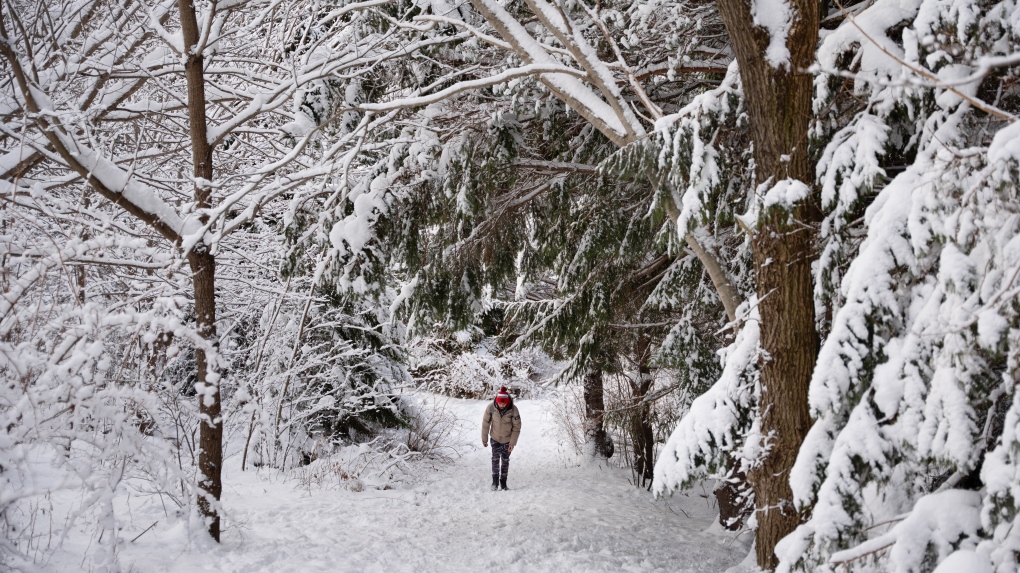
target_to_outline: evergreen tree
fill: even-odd
[[[836,12],[844,20],[824,41],[818,54],[823,73],[816,82],[816,109],[851,119],[844,125],[821,121],[815,133],[826,143],[819,169],[824,192],[826,248],[817,291],[835,299],[831,330],[819,356],[811,387],[814,423],[791,477],[797,502],[810,519],[787,540],[781,554],[784,569],[878,571],[1016,570],[1012,528],[1016,515],[1012,494],[1015,408],[1018,262],[1011,246],[1017,243],[1016,158],[1011,141],[1018,100],[1009,66],[1018,50],[1012,3],[985,2],[953,4],[921,2],[889,12],[881,1],[852,16]],[[851,247],[863,232],[867,234],[857,253]],[[842,278],[838,291],[823,281]],[[847,62],[870,62],[858,70]]]

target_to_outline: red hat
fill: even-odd
[[[499,388],[500,389],[495,398],[495,402],[502,404],[506,404],[510,402],[510,397],[506,387],[504,386]]]

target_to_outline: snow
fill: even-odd
[[[746,317],[742,328],[731,345],[720,353],[724,369],[718,381],[706,392],[695,399],[670,436],[654,468],[653,490],[659,494],[689,486],[697,478],[706,476],[713,468],[706,460],[718,459],[720,451],[733,455],[748,467],[756,461],[760,441],[756,425],[753,421],[749,430],[744,419],[758,391],[753,373],[759,356],[760,322],[756,299],[738,308],[738,314]]]
[[[333,247],[342,253],[346,252],[344,244],[348,244],[352,253],[360,253],[366,244],[370,241],[374,234],[374,221],[387,209],[383,194],[392,182],[385,176],[380,175],[371,181],[368,192],[358,194],[352,193],[351,199],[354,206],[354,213],[335,223],[329,235]]]
[[[1002,315],[995,311],[991,310],[985,310],[977,315],[977,329],[978,339],[983,347],[987,349],[993,349],[997,347],[1002,339],[1003,334],[1009,326],[1009,322]]]
[[[540,20],[571,52],[577,62],[589,72],[588,80],[598,87],[604,96],[616,110],[618,116],[635,137],[642,137],[646,134],[644,128],[634,115],[630,107],[618,103],[623,99],[615,77],[599,56],[596,50],[588,41],[580,29],[564,20],[562,10],[543,0],[526,0],[528,5]]]
[[[622,117],[594,91],[577,78],[561,74],[552,76],[543,76],[542,81],[560,97],[569,103],[574,110],[589,118],[593,123],[602,125],[610,137],[624,138],[632,134],[644,132],[639,125],[632,125],[623,123],[629,117]],[[528,64],[537,64],[556,65],[555,58],[500,4],[492,0],[478,0],[473,4],[485,17],[491,25],[497,28],[506,41],[511,43],[520,56]]]
[[[763,205],[766,210],[774,206],[789,210],[796,206],[797,203],[808,197],[811,191],[809,187],[801,181],[794,179],[784,179],[772,187],[765,195],[763,201]]]
[[[680,212],[676,221],[678,236],[683,237],[692,230],[698,218],[704,216],[705,205],[710,203],[709,196],[720,183],[719,153],[715,145],[718,127],[712,127],[713,123],[722,124],[727,116],[734,111],[731,99],[741,95],[737,65],[734,61],[728,66],[726,75],[720,86],[694,97],[692,101],[678,112],[658,119],[654,126],[662,144],[658,159],[660,168],[668,171],[674,187],[673,198]]]
[[[306,137],[317,127],[312,119],[306,114],[302,112],[296,112],[294,115],[294,121],[283,125],[279,128],[281,132],[286,133],[296,138]]]
[[[520,441],[512,457],[507,493],[489,490],[490,452],[476,443],[481,414],[487,402],[429,396],[423,399],[425,407],[439,403],[456,416],[453,461],[420,463],[418,477],[405,483],[365,480],[362,491],[327,484],[301,485],[296,479],[267,470],[241,472],[236,450],[226,461],[223,501],[226,517],[222,543],[217,546],[183,520],[169,523],[157,498],[117,498],[119,512],[130,507],[131,523],[120,532],[119,560],[123,570],[141,573],[200,572],[352,572],[487,571],[648,571],[720,572],[741,562],[748,552],[749,536],[735,537],[712,526],[717,512],[698,494],[654,500],[649,492],[628,484],[630,471],[577,459],[564,444],[550,399],[517,401],[524,422]],[[70,550],[61,550],[40,570],[65,572],[86,571],[91,564]],[[81,534],[68,540],[67,547],[81,551],[89,541]],[[155,522],[155,526],[133,542],[129,541]]]
[[[891,559],[894,563],[911,561],[928,552],[936,552],[940,561],[960,545],[962,539],[972,538],[981,525],[979,513],[982,496],[977,492],[957,490],[951,490],[922,497],[909,516],[902,520],[887,533],[873,538],[854,548],[833,553],[830,559],[831,563],[843,563],[889,546]],[[906,573],[910,569],[898,567],[893,571]],[[970,569],[946,569],[954,571],[970,571]],[[961,561],[965,557],[960,557],[956,560]]]
[[[531,64],[510,69],[484,78],[459,82],[443,90],[423,96],[407,97],[381,103],[370,103],[359,105],[360,109],[372,111],[384,111],[407,107],[425,106],[446,100],[456,94],[466,91],[473,90],[505,83],[518,78],[541,74],[559,74],[568,76],[585,77],[584,72],[567,66],[553,63],[546,64]]]
[[[792,16],[789,4],[786,0],[751,0],[751,13],[755,24],[764,28],[768,31],[770,39],[766,52],[766,61],[777,70],[789,66],[790,54],[787,44],[787,39],[792,22]]]
[[[948,557],[935,569],[933,573],[956,573],[960,572],[975,573],[993,573],[994,570],[987,557],[985,557],[972,550],[960,550],[955,552]]]
[[[815,110],[823,117],[812,130],[827,144],[817,168],[826,215],[821,234],[827,240],[819,266],[816,300],[834,312],[831,331],[822,345],[809,391],[813,423],[790,476],[797,505],[811,512],[811,518],[780,545],[781,571],[918,571],[978,571],[1014,569],[1016,476],[1015,410],[1011,408],[1001,437],[985,404],[995,404],[1015,386],[1016,313],[1004,305],[1004,287],[1019,267],[1008,247],[1016,238],[1015,171],[1020,152],[1018,124],[999,123],[978,138],[971,127],[970,106],[983,108],[976,86],[987,77],[991,60],[1013,62],[1015,38],[981,47],[991,55],[960,54],[953,42],[973,42],[969,30],[990,30],[1008,19],[1015,22],[1015,4],[988,5],[956,0],[878,0],[825,35],[818,53],[819,68],[855,81],[855,97],[867,104],[847,126],[824,115],[841,83],[823,73],[816,80]],[[883,187],[891,149],[917,149],[912,164]],[[982,493],[952,490],[975,467],[981,467]],[[847,230],[862,221],[868,232],[862,244]],[[1013,116],[985,110],[1009,123]],[[1009,372],[991,373],[993,363]],[[998,444],[981,460],[988,443]]]
[[[316,340],[299,340],[306,321],[285,312],[280,326],[295,338],[269,338],[278,314],[298,287],[277,285],[279,243],[253,235],[279,233],[270,201],[290,195],[295,209],[282,218],[304,245],[329,238],[333,251],[316,261],[312,284],[326,278],[362,295],[400,287],[369,312],[399,347],[405,330],[392,313],[415,292],[418,277],[403,285],[363,270],[388,256],[377,224],[397,214],[408,181],[442,184],[453,152],[482,114],[506,105],[544,120],[547,93],[520,79],[532,76],[619,146],[640,139],[651,119],[635,117],[628,62],[602,61],[609,47],[662,49],[683,56],[720,48],[704,65],[714,67],[731,52],[700,32],[713,26],[710,8],[684,48],[663,37],[656,21],[687,18],[658,0],[636,4],[640,25],[615,8],[526,0],[537,22],[504,0],[461,2],[414,0],[414,13],[438,15],[379,31],[357,13],[392,1],[367,0],[310,12],[270,2],[235,11],[241,0],[200,7],[216,179],[191,178],[179,55],[187,48],[173,25],[174,1],[164,0],[111,18],[101,10],[68,11],[56,37],[13,30],[10,42],[34,76],[26,89],[9,82],[1,107],[8,118],[0,170],[7,173],[30,156],[41,164],[0,187],[10,199],[1,254],[7,259],[0,364],[7,375],[0,438],[0,510],[9,534],[0,541],[0,569],[7,569],[10,543],[25,549],[33,570],[223,571],[412,570],[722,570],[746,554],[747,540],[704,529],[715,513],[698,494],[657,498],[628,484],[628,471],[575,458],[557,431],[550,401],[521,402],[527,422],[507,494],[487,491],[488,456],[475,437],[481,402],[449,401],[458,418],[451,460],[402,461],[400,472],[364,466],[342,480],[332,464],[387,454],[366,443],[295,469],[240,471],[238,435],[228,440],[223,545],[211,544],[196,520],[174,516],[151,491],[176,492],[183,507],[193,507],[194,476],[171,461],[185,446],[152,436],[138,412],[157,412],[165,395],[123,381],[153,379],[131,347],[155,356],[172,333],[168,357],[211,344],[191,328],[184,252],[204,240],[219,257],[217,303],[224,332],[247,330],[241,306],[254,305],[265,329],[258,357],[295,373],[309,371],[294,356],[312,354]],[[1020,213],[1016,199],[1020,161],[1020,121],[983,97],[1012,109],[1017,87],[1008,79],[1020,62],[1020,13],[1014,0],[868,0],[829,20],[820,36],[811,145],[823,212],[815,291],[822,345],[809,393],[814,424],[789,475],[798,508],[811,519],[776,548],[786,566],[805,571],[1013,571],[1020,544],[1020,401],[1013,399],[1020,372]],[[760,209],[794,207],[809,194],[800,181],[753,182],[753,165],[734,164],[749,112],[734,63],[720,83],[669,97],[682,111],[654,123],[662,196],[675,202],[679,232],[729,234],[729,209],[750,208],[740,221],[753,228]],[[752,313],[720,355],[721,376],[680,420],[656,467],[656,493],[694,486],[736,460],[746,469],[765,448],[757,405],[758,321]],[[274,378],[224,365],[228,433],[254,423]],[[789,0],[751,0],[750,13],[769,39],[764,55],[775,68],[790,67],[787,38],[793,19]],[[449,365],[454,377],[482,386],[505,376],[491,353]],[[656,91],[680,80],[674,56],[657,65],[631,51]],[[343,394],[307,394],[310,411],[347,408]],[[377,73],[393,80],[379,102],[359,81]],[[200,210],[186,198],[193,185],[214,192],[214,207]],[[727,272],[753,291],[753,279],[725,249]],[[81,178],[90,177],[107,198],[82,205]],[[114,207],[140,215],[168,239],[155,246],[150,233]],[[507,83],[483,96],[447,103],[459,92]],[[346,380],[345,367],[322,360],[323,376]],[[604,23],[626,35],[603,42],[594,25]],[[418,92],[403,80],[431,81],[433,63],[444,74]],[[979,469],[982,489],[953,490]],[[330,326],[308,296],[313,325]],[[693,309],[715,301],[713,295],[681,301]],[[260,292],[279,294],[262,313]],[[62,540],[62,518],[79,511]],[[358,350],[341,345],[333,356],[355,356]],[[195,386],[208,403],[215,385]],[[592,160],[582,145],[570,161]],[[232,244],[220,240],[251,222]],[[275,280],[252,279],[258,265]],[[294,433],[301,447],[313,438]]]
[[[990,162],[996,162],[1020,159],[1020,122],[1013,123],[997,132],[988,150],[988,157]]]
[[[17,147],[11,151],[0,155],[0,174],[6,175],[18,166],[19,163],[30,157],[35,151],[27,147]]]

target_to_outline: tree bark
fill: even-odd
[[[222,490],[221,474],[222,462],[222,426],[219,380],[216,364],[209,360],[207,352],[202,348],[196,350],[197,368],[197,383],[202,390],[197,395],[200,415],[199,454],[198,466],[200,471],[198,506],[201,514],[207,518],[209,535],[216,541],[220,541],[220,518],[214,503],[220,499]],[[215,258],[207,252],[193,253],[188,257],[193,276],[197,330],[201,337],[215,345],[216,338],[215,317]]]
[[[197,348],[196,352],[197,364],[197,385],[203,390],[198,393],[200,418],[199,485],[198,507],[201,514],[207,518],[209,535],[216,541],[220,541],[220,517],[215,506],[221,497],[222,441],[222,427],[220,399],[220,377],[215,357],[212,361],[205,348]],[[185,74],[187,83],[189,126],[193,156],[194,196],[197,209],[202,210],[210,207],[211,191],[210,183],[213,177],[212,148],[208,140],[203,56],[195,8],[191,0],[178,0],[183,38],[186,49]],[[217,348],[216,330],[215,257],[207,243],[203,240],[196,243],[187,256],[192,271],[195,302],[196,326],[199,335],[208,342],[211,349]],[[207,218],[200,214],[200,221],[206,224]]]
[[[760,403],[763,435],[772,436],[767,456],[749,476],[757,502],[756,556],[759,567],[770,570],[776,568],[775,544],[798,526],[799,518],[793,507],[788,475],[810,423],[806,393],[820,344],[815,327],[811,269],[813,234],[809,229],[816,215],[810,199],[791,209],[773,208],[761,215],[752,242],[761,326],[761,348],[766,352],[760,364],[762,392]],[[775,68],[765,57],[770,40],[768,32],[754,24],[749,0],[716,0],[732,42],[741,75],[753,141],[757,181],[774,183],[789,178],[813,186],[807,151],[807,135],[811,116],[812,78],[806,71],[813,61],[819,31],[819,6],[814,0],[790,0],[792,22],[786,44],[790,52],[790,65]]]
[[[719,509],[719,523],[725,528],[732,531],[738,531],[743,525],[744,521],[754,510],[752,503],[745,494],[747,485],[747,476],[734,464],[730,469],[725,480],[718,484],[713,492],[716,497]]]
[[[759,567],[773,570],[778,563],[774,551],[776,543],[797,527],[799,519],[792,502],[789,474],[810,424],[808,404],[808,387],[818,352],[818,336],[815,329],[809,234],[803,231],[793,231],[773,220],[771,227],[782,238],[770,238],[767,225],[756,236],[754,253],[761,320],[761,347],[767,353],[760,363],[762,393],[759,406],[762,413],[762,434],[773,436],[768,454],[749,476],[755,494],[757,515],[756,548]]]
[[[651,411],[650,405],[642,404],[631,413],[631,433],[634,446],[634,469],[639,485],[643,487],[650,484],[654,476],[654,432],[650,417]],[[653,383],[649,362],[650,358],[651,342],[648,337],[641,335],[638,340],[636,350],[638,366],[638,380],[630,382],[633,404],[640,404],[651,390]]]
[[[585,410],[585,432],[587,440],[594,445],[596,455],[609,459],[614,453],[615,447],[611,438],[605,430],[604,425],[604,394],[603,371],[598,368],[592,368],[586,375],[583,383]]]

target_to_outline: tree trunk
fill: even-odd
[[[209,520],[208,532],[218,542],[220,538],[220,517],[214,505],[221,497],[222,439],[223,426],[221,416],[219,375],[215,364],[204,349],[198,348],[196,352],[197,368],[197,385],[202,389],[197,396],[200,415],[200,423],[198,463],[200,475],[198,505],[201,514]],[[195,295],[196,324],[199,334],[216,347],[215,309],[215,258],[206,252],[198,253],[193,252],[188,258],[192,270]]]
[[[637,482],[642,488],[653,480],[654,459],[654,433],[650,417],[651,409],[649,404],[642,404],[634,409],[630,415],[630,422],[634,453],[634,466]],[[636,348],[636,356],[638,364],[638,380],[630,382],[632,400],[635,405],[641,404],[644,399],[652,388],[653,380],[649,363],[650,356],[651,342],[647,336],[639,336]]]
[[[749,476],[756,498],[757,523],[756,548],[758,566],[772,570],[777,564],[775,544],[800,523],[792,503],[789,473],[810,423],[807,395],[809,381],[820,345],[815,327],[811,269],[813,234],[809,226],[816,217],[811,198],[788,211],[777,207],[761,215],[752,242],[761,326],[761,347],[766,353],[761,362],[761,388],[762,435],[772,435],[770,450],[762,462]],[[789,178],[813,185],[807,151],[807,136],[811,116],[812,78],[806,71],[813,61],[819,31],[819,6],[814,0],[790,0],[792,22],[786,44],[790,52],[790,64],[776,68],[765,58],[770,39],[768,31],[754,25],[749,0],[716,0],[732,42],[740,71],[753,139],[757,181],[774,183]]]
[[[200,418],[199,453],[199,488],[198,505],[200,512],[208,521],[208,533],[215,541],[220,541],[220,518],[215,505],[221,497],[222,439],[222,421],[220,417],[220,377],[215,357],[211,360],[204,347],[196,350],[197,368],[197,385],[203,390],[198,393]],[[212,149],[208,140],[204,75],[204,61],[195,9],[191,0],[178,0],[184,44],[187,48],[185,74],[187,82],[189,125],[193,156],[194,196],[198,210],[210,208],[211,184],[213,176]],[[193,275],[197,332],[214,350],[217,346],[216,333],[215,257],[204,240],[198,242],[187,256]],[[204,224],[208,219],[200,214],[200,221]]]
[[[87,284],[86,277],[86,269],[84,265],[79,265],[75,268],[76,298],[79,304],[84,304],[86,300],[86,288]],[[83,194],[82,201],[82,206],[87,210],[90,206],[90,200],[88,194]],[[86,241],[90,238],[90,234],[87,230],[83,229],[80,235],[81,241]]]
[[[789,474],[810,424],[808,404],[808,386],[817,356],[819,343],[814,321],[809,232],[792,230],[774,220],[756,233],[754,254],[761,320],[761,347],[767,354],[760,364],[762,392],[759,406],[762,413],[762,434],[773,436],[770,450],[762,462],[749,476],[755,494],[758,527],[756,535],[758,565],[765,569],[773,569],[778,564],[774,551],[776,543],[796,528],[799,518],[793,506]],[[779,233],[779,238],[771,238],[769,230]]]
[[[585,429],[586,439],[594,445],[595,454],[608,459],[614,454],[615,449],[612,439],[604,429],[604,395],[603,372],[598,368],[594,368],[586,374],[583,382],[585,411]]]
[[[713,492],[717,500],[719,511],[719,523],[728,530],[737,531],[743,526],[744,521],[754,510],[753,504],[746,494],[748,487],[746,474],[738,469],[738,465],[732,464],[725,480],[718,484]]]

